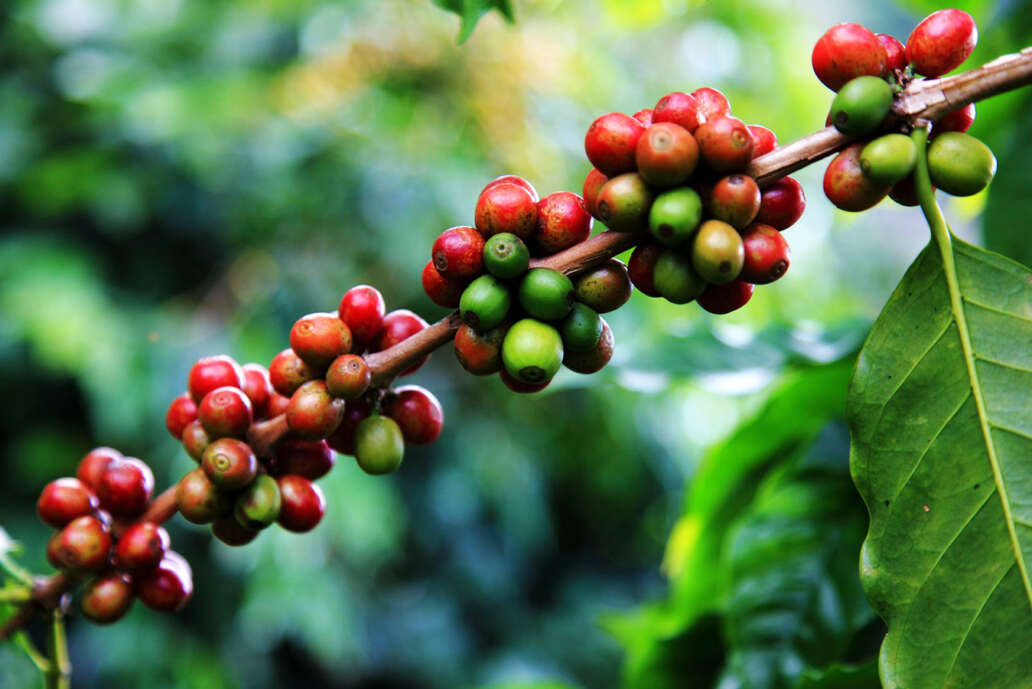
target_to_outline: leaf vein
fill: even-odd
[[[971,305],[986,311],[1009,317],[1026,323],[1032,323],[1032,319],[1026,317],[1019,314],[996,307],[993,307],[962,295],[963,302]]]

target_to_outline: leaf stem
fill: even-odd
[[[64,621],[64,613],[62,609],[58,608],[51,613],[50,638],[50,669],[45,675],[47,689],[70,689],[71,667],[67,646],[67,639]]]

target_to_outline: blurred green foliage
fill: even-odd
[[[163,428],[163,413],[196,357],[219,352],[266,363],[283,346],[294,318],[332,308],[348,286],[367,281],[383,290],[390,308],[410,307],[430,319],[445,314],[422,294],[418,277],[433,239],[444,227],[471,222],[475,195],[487,180],[504,173],[523,174],[543,192],[579,188],[586,170],[582,134],[598,113],[647,107],[668,91],[710,85],[726,91],[738,116],[770,126],[785,143],[821,126],[831,97],[809,72],[809,47],[832,22],[852,20],[904,37],[932,3],[734,3],[522,0],[513,25],[489,11],[463,46],[455,45],[457,18],[426,0],[277,1],[15,0],[0,8],[0,374],[6,397],[0,421],[4,485],[0,524],[26,545],[23,563],[43,573],[46,532],[31,508],[43,483],[71,472],[85,450],[104,443],[147,459],[164,488],[192,465]],[[303,537],[272,530],[247,549],[230,550],[178,518],[170,523],[173,543],[193,564],[197,592],[185,613],[165,617],[139,607],[110,629],[70,621],[76,686],[241,687],[772,687],[873,686],[869,665],[881,631],[859,594],[855,558],[866,518],[848,480],[840,409],[852,351],[926,236],[917,212],[885,205],[860,216],[833,212],[821,196],[819,165],[800,173],[811,207],[789,234],[794,260],[787,279],[759,290],[747,310],[720,318],[638,296],[609,319],[619,347],[612,366],[592,378],[566,373],[538,398],[516,397],[498,382],[466,376],[444,348],[412,379],[439,394],[449,421],[437,444],[411,450],[399,475],[374,480],[345,457],[323,483],[330,509],[320,529]],[[967,3],[983,30],[972,64],[1020,46],[1032,31],[1020,4]],[[974,131],[1003,152],[1026,130],[1016,118],[1025,97],[1013,93],[981,106]],[[1001,154],[1001,182],[988,193],[989,212],[1021,197],[1006,175],[1025,175],[1024,158]],[[0,647],[3,686],[34,686],[32,667],[11,646]],[[978,237],[984,194],[948,208],[961,235]],[[462,12],[464,37],[483,9],[509,2],[439,2]],[[991,244],[1028,247],[1005,228]]]

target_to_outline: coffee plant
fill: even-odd
[[[626,304],[634,292],[719,315],[747,307],[757,287],[792,277],[788,231],[805,212],[804,190],[789,174],[832,155],[822,181],[827,200],[844,211],[863,212],[888,198],[924,213],[932,238],[903,277],[869,333],[852,373],[840,366],[802,377],[779,390],[755,420],[714,451],[707,466],[720,497],[695,507],[695,522],[678,524],[679,570],[714,558],[732,529],[721,511],[744,491],[765,497],[736,529],[732,570],[686,582],[676,593],[690,612],[670,625],[683,630],[701,620],[718,586],[734,590],[733,631],[744,639],[716,686],[754,687],[750,640],[764,637],[764,615],[778,615],[784,591],[763,586],[764,577],[786,576],[765,556],[781,547],[796,552],[801,570],[822,557],[851,568],[857,553],[839,546],[866,525],[852,519],[826,542],[807,540],[808,523],[830,517],[846,500],[823,468],[804,456],[766,475],[754,438],[778,432],[773,420],[788,414],[812,415],[812,429],[778,441],[792,455],[844,404],[851,439],[850,474],[870,514],[858,568],[863,592],[886,626],[876,664],[843,664],[814,675],[806,651],[797,651],[796,666],[765,669],[778,678],[769,686],[908,689],[1021,689],[1032,682],[1032,270],[953,236],[936,195],[971,196],[987,188],[998,161],[988,146],[966,133],[976,117],[975,102],[1032,81],[1032,52],[1003,57],[980,68],[939,79],[969,58],[979,36],[973,17],[958,9],[943,9],[922,20],[904,42],[851,22],[832,26],[812,47],[812,71],[834,93],[825,130],[782,147],[770,129],[738,119],[725,95],[711,86],[670,93],[635,114],[604,113],[587,127],[583,146],[591,166],[579,194],[561,190],[542,195],[523,177],[506,174],[489,182],[469,208],[470,224],[446,228],[428,248],[421,284],[432,302],[455,311],[433,325],[407,309],[392,309],[376,286],[353,285],[330,310],[300,316],[284,339],[287,346],[267,363],[239,363],[227,354],[202,357],[184,374],[184,391],[167,405],[166,428],[197,466],[159,495],[148,463],[105,446],[84,454],[73,473],[44,485],[37,502],[38,518],[54,529],[44,551],[56,574],[35,576],[15,562],[16,545],[0,531],[1,602],[8,606],[0,636],[21,646],[54,688],[71,686],[63,618],[77,612],[95,624],[116,624],[137,600],[155,611],[173,613],[188,605],[195,588],[191,568],[162,525],[177,513],[228,546],[246,546],[270,528],[309,533],[330,509],[318,482],[346,455],[371,476],[403,470],[406,447],[433,443],[443,433],[445,410],[430,389],[398,383],[445,345],[473,376],[497,376],[513,393],[532,394],[547,388],[562,367],[584,375],[599,372],[612,358],[618,335],[602,316]],[[822,610],[816,619],[792,618],[791,624],[812,636],[837,635],[829,618],[849,612]],[[438,2],[462,15],[464,40],[491,3]],[[38,616],[48,622],[48,653],[39,652],[28,630]],[[801,494],[806,514],[779,512],[779,495]],[[796,540],[772,540],[769,522],[777,519]],[[710,686],[686,665],[679,686]],[[701,623],[688,641],[704,648],[712,629]],[[634,636],[632,623],[613,623],[614,635]],[[722,464],[738,466],[735,480],[721,474]],[[752,591],[735,588],[754,575]],[[512,19],[509,2],[494,5]]]

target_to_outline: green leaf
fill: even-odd
[[[1028,177],[1032,168],[1029,163],[1028,151],[1032,148],[1032,118],[1029,114],[1032,102],[1026,100],[1024,109],[1011,115],[1021,119],[1021,126],[1015,127],[1005,147],[999,147],[1000,159],[999,172],[990,186],[985,210],[983,231],[986,247],[1026,264],[1032,265],[1032,235],[1027,220],[1032,214],[1032,196],[1028,192]]]
[[[807,670],[793,688],[795,689],[880,689],[876,663],[872,661],[862,666],[854,666],[834,665],[822,670]]]
[[[861,556],[861,579],[872,606],[885,619],[889,630],[880,652],[880,673],[885,689],[938,689],[958,687],[985,689],[1024,689],[1032,686],[1032,519],[1032,271],[1007,259],[956,240],[942,248],[931,243],[914,262],[880,314],[860,355],[848,397],[847,416],[852,432],[851,466],[857,487],[870,511],[870,529]]]
[[[465,42],[471,35],[481,17],[492,9],[496,9],[510,22],[514,22],[514,13],[511,0],[432,0],[435,4],[458,15],[461,21],[459,35],[457,40],[460,44]]]

